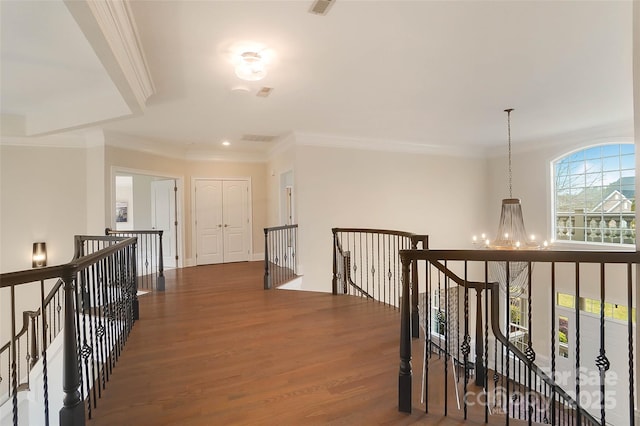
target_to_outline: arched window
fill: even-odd
[[[633,143],[624,144],[608,144],[595,146],[571,153],[552,162],[554,202],[553,206],[555,239],[559,241],[565,240],[589,243],[635,244],[635,151]]]

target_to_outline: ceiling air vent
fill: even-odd
[[[274,89],[270,87],[262,87],[256,94],[256,96],[261,97],[267,97],[271,94]]]
[[[335,1],[336,0],[315,0],[309,12],[318,15],[323,15],[323,16],[327,14],[331,6]]]
[[[242,136],[241,140],[245,141],[254,142],[270,142],[274,140],[276,136],[268,135],[246,134]]]

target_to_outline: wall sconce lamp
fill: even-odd
[[[47,257],[46,242],[37,242],[33,244],[32,259],[32,267],[35,268],[45,267],[47,264]]]

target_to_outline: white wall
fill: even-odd
[[[282,142],[283,147],[274,155],[270,159],[267,164],[267,174],[266,178],[267,184],[268,203],[267,214],[267,227],[283,225],[281,218],[281,175],[289,171],[294,171],[296,158],[293,136],[291,136]],[[297,189],[294,182],[294,217],[296,213],[295,205]],[[296,223],[295,216],[294,223]]]
[[[398,153],[312,146],[296,146],[295,174],[296,204],[299,227],[299,260],[304,269],[303,289],[331,292],[332,264],[332,227],[357,227],[399,230],[430,235],[431,248],[469,248],[472,233],[485,226],[486,199],[486,164],[485,159],[437,156],[409,153]]]
[[[97,146],[86,148],[86,189],[87,195],[86,216],[87,224],[86,233],[89,235],[103,235],[107,222],[105,215],[105,198],[106,186],[104,166],[104,144]]]
[[[147,230],[152,228],[151,217],[152,219],[151,198],[151,182],[157,178],[151,176],[141,175],[133,175],[133,197],[135,201],[135,209],[133,213],[133,220],[135,225],[135,229]]]
[[[41,241],[47,242],[48,266],[62,264],[71,260],[74,252],[74,235],[87,233],[87,194],[85,180],[86,153],[84,148],[49,148],[25,146],[0,146],[0,273],[31,269],[32,242]],[[21,286],[16,292],[17,330],[22,326],[21,311],[35,309],[34,301],[39,300],[39,286]],[[0,321],[0,344],[5,344],[10,334],[10,317],[3,316]],[[0,313],[11,313],[9,291],[5,288],[0,295]]]
[[[7,146],[0,146],[1,157],[0,170],[1,213],[0,230],[0,272],[6,272],[31,268],[31,258],[32,242],[43,241],[47,243],[48,257],[48,264],[53,265],[68,262],[73,256],[73,235],[85,233],[87,228],[87,195],[85,179],[86,150],[79,148],[54,148]]]

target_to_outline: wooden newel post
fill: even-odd
[[[413,260],[411,263],[411,322],[412,338],[419,338],[420,323],[419,316],[419,310],[418,305],[419,301],[418,278],[417,260]],[[418,243],[423,241],[423,249],[425,248],[424,237],[419,235],[413,235],[411,238],[411,248],[415,251],[418,247]]]
[[[410,290],[409,272],[410,266],[410,261],[401,255],[402,267],[402,285],[401,319],[400,342],[400,357],[399,380],[398,384],[399,410],[401,412],[411,413],[412,407],[412,376],[411,353],[412,340],[411,333],[410,302],[409,303]]]
[[[157,291],[165,291],[165,278],[164,274],[163,247],[163,230],[159,230],[159,273],[157,283]],[[177,263],[176,266],[177,268]]]
[[[65,271],[62,278],[64,282],[64,288],[65,308],[63,338],[63,387],[64,393],[63,406],[59,413],[60,426],[85,426],[85,414],[83,401],[80,392],[80,379],[79,362],[76,337],[75,294],[75,271],[71,269]]]
[[[332,229],[333,237],[333,266],[332,289],[332,294],[337,295],[338,293],[337,288],[338,290],[337,265],[337,234],[336,229]]]
[[[264,248],[265,256],[265,262],[264,285],[265,290],[272,288],[272,281],[269,268],[269,261],[268,238],[268,229],[266,228],[264,229],[265,239],[265,244]]]
[[[40,308],[36,311],[27,311],[30,321],[31,325],[30,348],[30,352],[29,367],[32,368],[34,367],[39,358],[39,355],[37,341],[38,340],[36,319],[40,314]]]

